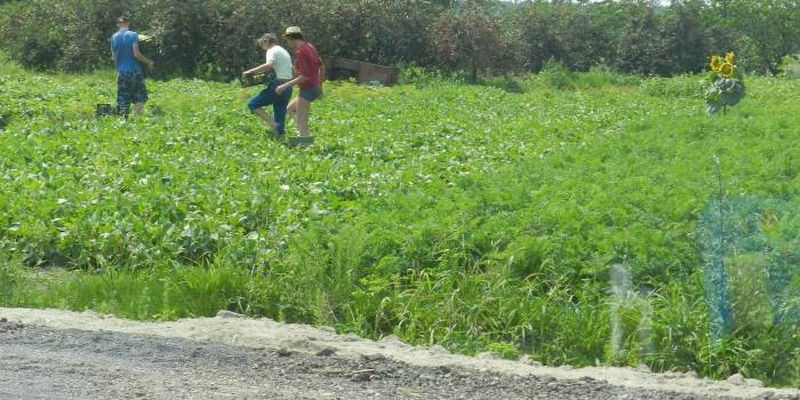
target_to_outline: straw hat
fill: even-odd
[[[297,26],[292,26],[287,28],[285,34],[286,36],[295,34],[299,34],[302,35],[303,33],[301,28]]]

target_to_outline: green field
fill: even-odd
[[[703,276],[702,220],[716,198],[765,198],[783,202],[762,219],[773,248],[791,260],[796,250],[800,183],[800,104],[794,100],[800,81],[749,77],[748,98],[725,115],[708,117],[704,112],[701,77],[638,79],[599,71],[577,75],[554,69],[519,81],[516,93],[489,85],[466,85],[419,76],[418,82],[391,88],[370,88],[347,83],[329,84],[326,99],[315,106],[311,124],[318,143],[310,149],[289,149],[267,139],[266,129],[245,111],[244,101],[255,92],[234,85],[186,80],[152,82],[147,115],[136,121],[94,117],[94,104],[114,101],[114,74],[60,75],[30,73],[9,62],[0,63],[0,305],[90,309],[132,318],[157,320],[213,315],[221,308],[285,321],[320,324],[374,338],[392,334],[417,344],[437,344],[468,354],[490,350],[511,358],[527,354],[550,365],[647,364],[655,370],[692,370],[719,379],[736,372],[777,385],[800,385],[800,339],[793,319],[771,319],[764,264],[756,250],[726,254],[733,310],[733,328],[717,340],[712,333]],[[793,283],[784,288],[788,302],[800,298]],[[614,265],[631,276],[610,283]]]

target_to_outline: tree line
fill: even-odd
[[[742,69],[755,73],[777,74],[784,58],[800,52],[800,0],[672,0],[668,6],[653,0],[560,1],[428,0],[146,0],[127,2],[112,0],[0,0],[0,48],[29,68],[81,71],[110,66],[108,38],[114,31],[114,18],[124,14],[131,18],[137,31],[147,33],[153,40],[142,45],[156,57],[162,74],[229,80],[261,56],[254,40],[266,31],[279,32],[288,25],[302,25],[323,55],[344,57],[390,65],[412,65],[449,71],[463,71],[474,78],[481,74],[537,72],[549,62],[557,62],[572,70],[581,71],[600,66],[626,73],[667,76],[701,71],[707,63],[708,55],[736,51]]]

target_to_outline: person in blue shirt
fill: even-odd
[[[112,36],[110,40],[112,54],[118,74],[117,81],[118,90],[117,95],[117,104],[120,110],[124,115],[128,115],[130,111],[130,105],[134,104],[134,115],[138,116],[142,113],[144,105],[148,99],[147,89],[144,80],[143,64],[152,69],[155,63],[143,55],[139,49],[139,39],[138,34],[130,29],[130,23],[127,17],[121,17],[116,20],[119,31]]]

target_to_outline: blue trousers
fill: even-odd
[[[273,105],[274,119],[278,128],[278,134],[285,135],[285,124],[287,113],[287,108],[292,96],[292,88],[287,89],[283,94],[279,95],[276,92],[277,87],[284,82],[275,80],[271,83],[263,90],[258,94],[249,100],[248,107],[251,112],[268,105]]]

